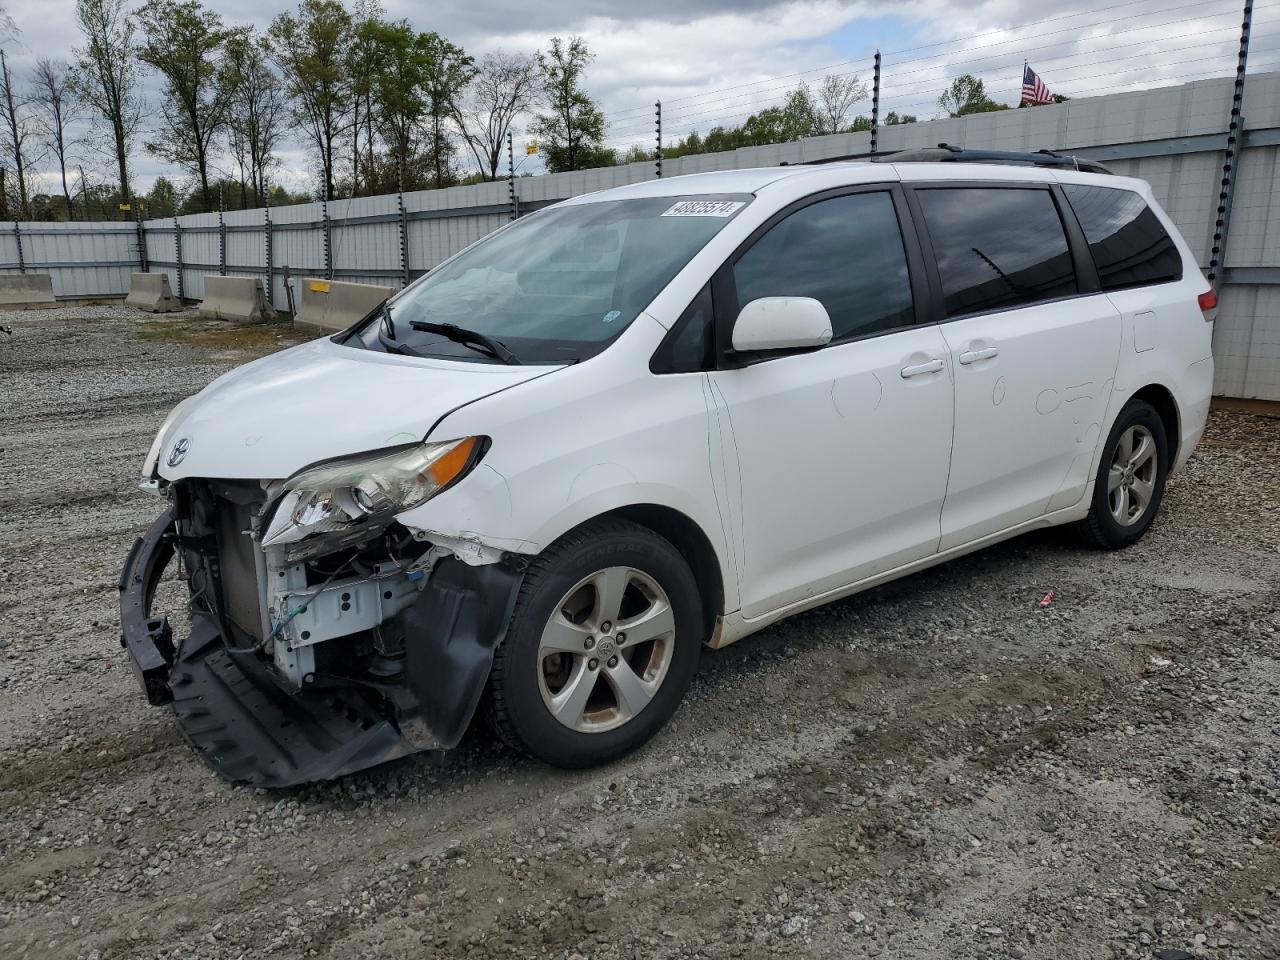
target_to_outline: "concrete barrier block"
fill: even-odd
[[[204,279],[205,297],[199,307],[199,316],[208,319],[225,320],[244,323],[259,323],[275,318],[275,312],[266,296],[261,279],[250,277],[226,277],[215,275],[206,275]]]
[[[323,333],[332,333],[346,328],[367,315],[395,291],[389,286],[333,281],[312,278],[300,280],[300,295],[297,314],[294,319],[295,326]]]
[[[52,285],[51,274],[14,274],[12,275],[0,275],[0,309],[45,309],[57,307]]]
[[[154,313],[179,311],[183,309],[181,302],[172,294],[167,273],[132,273],[129,292],[124,302],[128,306]]]

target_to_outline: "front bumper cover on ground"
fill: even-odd
[[[226,779],[261,787],[282,787],[338,777],[422,750],[455,747],[470,722],[484,688],[496,646],[504,636],[522,577],[519,571],[496,564],[473,568],[452,558],[439,562],[417,602],[402,612],[406,640],[404,683],[387,686],[384,697],[371,687],[322,682],[317,690],[285,690],[258,653],[228,646],[213,614],[193,608],[190,633],[175,645],[168,618],[150,615],[156,588],[176,549],[178,536],[171,507],[134,543],[120,577],[121,643],[127,649],[139,682],[152,705],[170,703],[184,737],[207,763]]]

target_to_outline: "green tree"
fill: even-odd
[[[219,64],[232,31],[225,28],[221,16],[203,8],[197,0],[148,0],[135,14],[145,37],[137,52],[139,58],[159,72],[165,82],[156,140],[146,142],[148,152],[193,174],[199,185],[199,201],[205,211],[215,209],[209,181],[209,168],[214,142],[225,126],[234,89],[228,74]]]
[[[348,77],[351,87],[351,151],[352,189],[354,194],[360,194],[362,185],[370,193],[374,188],[372,182],[375,164],[375,91],[376,77],[386,64],[386,58],[393,53],[382,46],[382,28],[388,26],[380,0],[356,0],[352,24],[352,37],[346,56]],[[362,163],[365,170],[363,185],[361,177]]]
[[[403,189],[423,189],[431,184],[429,153],[422,148],[430,107],[429,98],[423,94],[430,86],[435,68],[432,45],[428,35],[416,33],[407,21],[381,25],[378,40],[383,55],[374,83],[375,107],[379,132],[387,146],[389,171],[395,185],[403,184]]]
[[[585,70],[594,57],[583,38],[574,36],[566,43],[559,37],[552,37],[548,50],[537,53],[537,64],[542,75],[543,105],[548,112],[536,116],[529,131],[540,139],[546,168],[553,173],[606,165],[613,152],[603,149],[605,119],[598,107],[581,86]]]
[[[227,119],[228,143],[242,178],[256,199],[255,207],[266,205],[268,173],[275,163],[275,151],[284,133],[287,116],[287,106],[282,82],[270,67],[265,42],[246,27],[236,30],[227,40],[222,67],[225,84],[230,91],[231,99]]]
[[[319,163],[324,198],[334,199],[335,151],[340,138],[346,131],[352,111],[352,88],[348,74],[347,51],[352,43],[353,23],[350,13],[336,0],[301,0],[296,15],[282,13],[272,21],[269,31],[270,52],[284,76],[286,89],[291,101],[293,121],[315,148]]]
[[[451,133],[451,125],[458,112],[463,93],[475,74],[474,60],[459,47],[433,32],[420,36],[420,42],[427,58],[427,81],[424,88],[427,100],[427,115],[428,159],[434,174],[433,187],[451,186],[456,180],[457,173],[454,158],[457,148]]]
[[[994,101],[986,94],[984,81],[970,74],[965,74],[954,79],[949,87],[943,92],[938,101],[938,107],[950,117],[956,117],[979,113],[998,111],[1008,109],[1007,105]]]
[[[184,199],[178,189],[173,182],[164,176],[159,176],[145,198],[145,206],[148,214],[152,217],[162,217],[176,215]]]
[[[111,129],[119,175],[121,203],[129,203],[128,159],[141,118],[142,102],[137,91],[140,72],[134,49],[134,25],[125,8],[126,0],[77,0],[76,9],[77,19],[85,41],[85,45],[74,50],[77,62],[73,75],[73,83],[77,96]]]
[[[821,120],[807,85],[802,84],[789,93],[783,106],[768,108],[750,116],[741,127],[741,145],[762,145],[795,141],[807,137],[818,135],[822,130]]]

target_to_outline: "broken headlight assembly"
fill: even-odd
[[[306,468],[288,479],[261,542],[263,547],[285,547],[287,561],[296,562],[357,545],[382,533],[396,515],[423,503],[465,476],[482,457],[489,441],[483,437],[468,437],[450,441],[419,443],[375,453],[337,460]]]

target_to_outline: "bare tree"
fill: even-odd
[[[465,101],[455,109],[456,120],[481,170],[491,180],[497,179],[507,136],[515,119],[532,108],[539,92],[541,78],[537,62],[533,56],[499,50],[483,56]]]
[[[80,118],[79,105],[72,94],[68,63],[64,61],[45,58],[37,61],[34,71],[34,89],[33,102],[37,107],[40,133],[45,144],[57,159],[68,219],[74,216],[67,170],[69,155],[73,142],[70,138],[69,129]]]
[[[7,160],[12,161],[18,204],[18,215],[24,219],[31,219],[30,190],[30,150],[34,134],[33,123],[24,100],[17,92],[4,53],[0,50],[0,109],[3,113],[3,129],[0,133],[0,146]]]
[[[115,157],[118,167],[122,202],[129,203],[128,159],[141,116],[142,104],[137,92],[140,71],[134,48],[134,25],[125,7],[126,0],[77,0],[77,18],[86,42],[84,47],[75,50],[78,61],[72,75],[76,95],[109,126],[114,140]]]
[[[845,131],[850,123],[849,115],[854,105],[868,97],[868,86],[855,75],[827,75],[821,81],[816,94],[819,131],[823,134],[832,134]]]
[[[247,170],[247,184],[258,205],[266,205],[268,173],[275,163],[275,152],[287,124],[287,106],[282,83],[271,68],[263,41],[252,33],[251,27],[236,32],[227,44],[224,68],[232,94],[228,123],[229,145],[240,169],[242,184]]]

